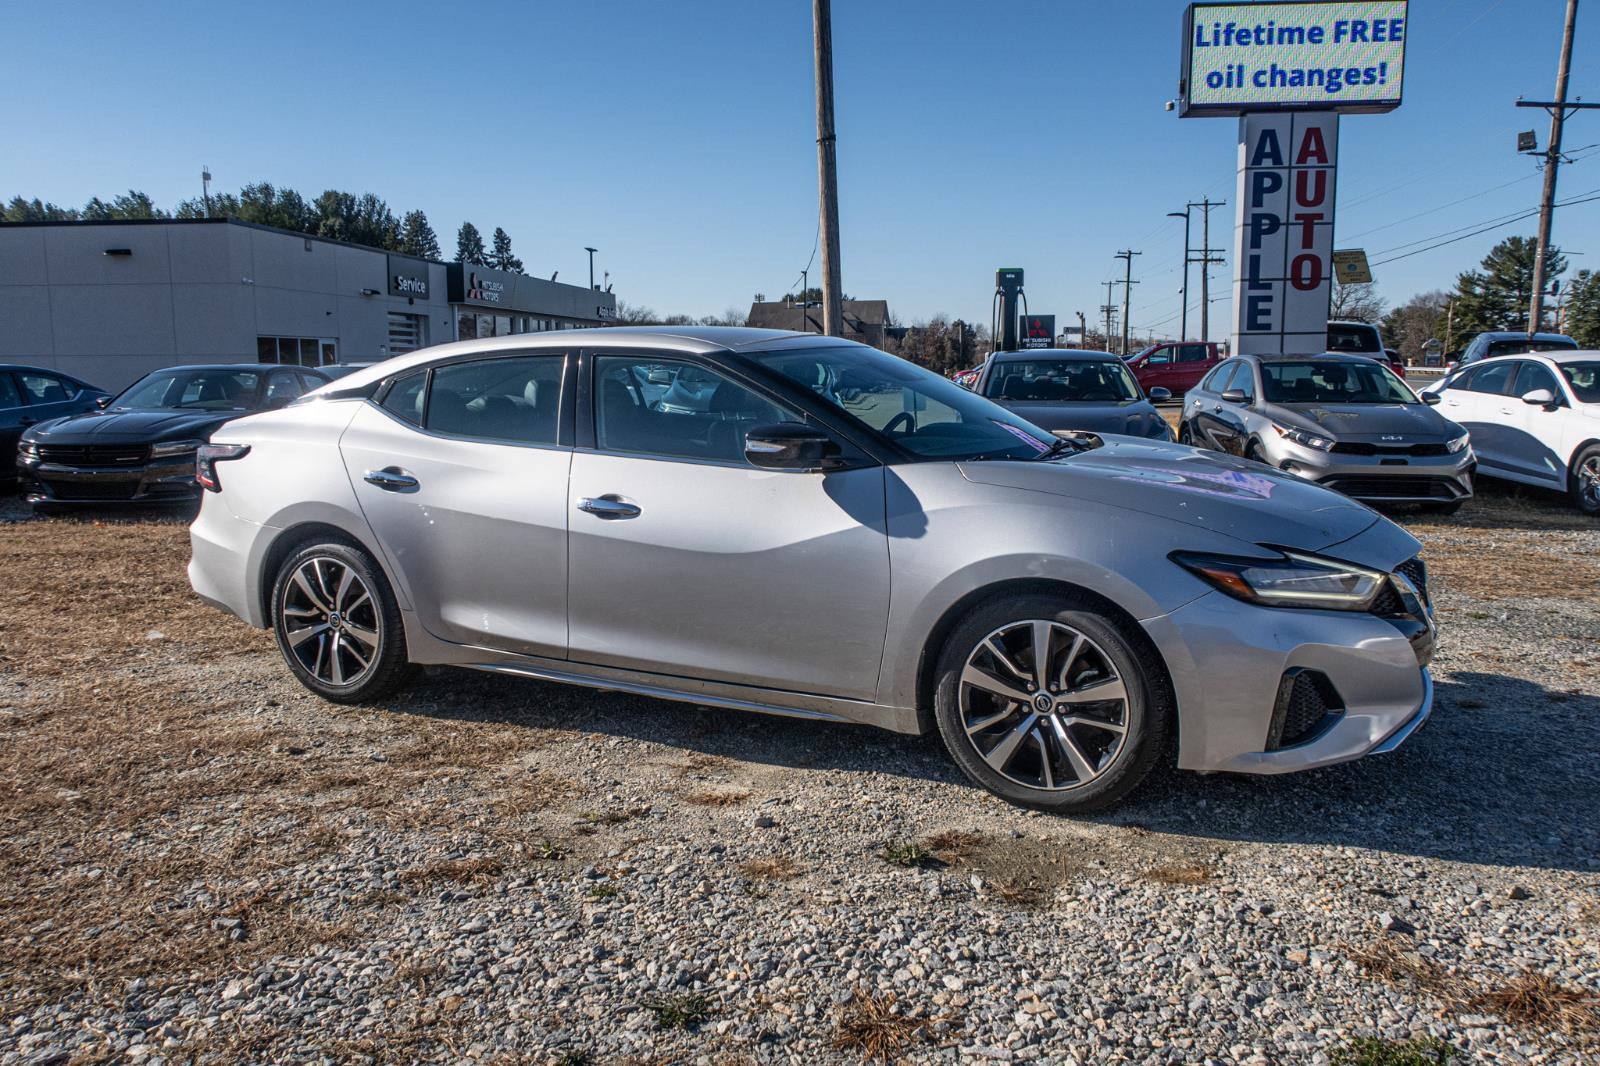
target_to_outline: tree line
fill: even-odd
[[[356,194],[331,189],[310,200],[295,190],[260,182],[246,185],[236,194],[223,192],[182,201],[169,211],[158,207],[149,195],[136,189],[106,200],[94,196],[81,208],[67,207],[46,201],[15,196],[0,208],[0,223],[227,217],[433,260],[443,259],[439,240],[423,210],[396,212],[381,198],[371,193]],[[496,226],[487,247],[480,231],[470,222],[463,222],[457,234],[456,261],[517,273],[525,273],[522,260],[513,253],[511,238],[504,229]]]

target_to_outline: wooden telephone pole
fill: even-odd
[[[1124,296],[1122,314],[1122,322],[1121,349],[1119,355],[1127,355],[1129,346],[1129,319],[1131,296],[1131,285],[1139,283],[1131,279],[1132,257],[1143,253],[1137,251],[1127,250],[1118,252],[1115,257],[1125,261],[1125,278],[1122,283],[1124,287]]]
[[[813,0],[817,130],[821,224],[821,242],[824,333],[829,336],[843,336],[843,315],[840,270],[839,225],[831,34],[831,0]]]

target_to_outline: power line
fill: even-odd
[[[1498,220],[1483,227],[1400,255],[1374,261],[1371,265],[1375,266],[1396,261],[1483,234],[1512,223],[1536,216],[1541,212],[1536,207],[1513,217]],[[1594,194],[1559,202],[1554,206],[1565,207],[1600,200],[1600,190],[1595,190]]]

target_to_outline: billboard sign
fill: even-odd
[[[1048,349],[1054,347],[1055,329],[1055,315],[1023,315],[1022,323],[1021,347],[1025,349]]]
[[[1339,284],[1344,285],[1372,283],[1373,278],[1364,249],[1334,250],[1332,258],[1334,275]]]
[[[1401,104],[1407,24],[1407,0],[1292,0],[1288,2],[1235,4],[1196,3],[1187,8],[1179,92],[1181,117],[1233,116],[1262,111],[1302,109],[1340,113],[1386,112]]]

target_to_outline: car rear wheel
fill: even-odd
[[[1571,493],[1575,506],[1585,514],[1600,515],[1600,445],[1591,445],[1583,450],[1574,461],[1571,477]]]
[[[412,670],[407,661],[402,619],[390,586],[376,565],[363,551],[338,541],[307,545],[280,566],[273,589],[273,628],[284,660],[301,683],[327,700],[344,703],[364,702],[382,696],[406,679]]]
[[[994,600],[975,609],[953,630],[939,657],[934,717],[945,745],[959,768],[976,783],[1011,803],[1054,812],[1085,812],[1103,808],[1123,798],[1145,778],[1165,748],[1172,716],[1170,695],[1155,655],[1131,639],[1117,622],[1090,605],[1064,596],[1023,595]]]
[[[1177,438],[1179,443],[1186,446],[1194,446],[1194,441],[1189,426],[1187,422],[1181,422],[1178,431]]]

